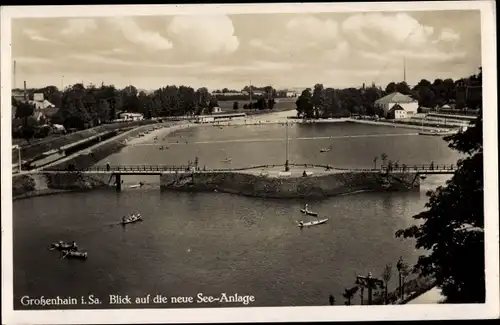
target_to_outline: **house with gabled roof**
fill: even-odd
[[[394,92],[375,101],[375,107],[379,108],[379,109],[383,110],[383,114],[385,118],[393,106],[398,105],[404,110],[406,115],[412,115],[417,113],[418,107],[418,101],[411,97],[398,92]]]
[[[395,105],[391,107],[391,108],[388,112],[386,118],[391,119],[403,119],[407,118],[407,113],[404,109],[400,104],[395,104]]]

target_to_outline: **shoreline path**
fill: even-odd
[[[137,132],[138,128],[149,132],[140,137],[138,136],[122,140],[128,146],[157,146],[161,144],[153,143],[155,137],[163,136],[164,137],[178,130],[199,126],[218,125],[215,123],[205,124],[201,124],[190,122],[169,122],[160,124],[144,126],[135,128],[120,135],[121,138],[128,133]],[[273,123],[284,123],[290,120],[287,118],[296,116],[296,110],[283,111],[256,115],[249,115],[243,120],[233,121],[229,122],[231,126],[242,125],[249,125]],[[90,147],[47,165],[42,168],[38,168],[33,170],[20,172],[21,174],[28,173],[38,172],[48,167],[59,164],[74,158],[86,152],[90,152],[102,145],[117,140],[116,138],[111,138]],[[305,140],[324,139],[347,138],[380,137],[418,135],[418,133],[414,133],[386,134],[377,134],[325,137],[314,137],[294,138],[294,140]],[[199,144],[218,143],[241,142],[276,141],[283,141],[283,138],[275,139],[246,139],[214,141],[206,141],[192,142],[187,144]],[[342,120],[326,120],[324,123],[330,122],[335,123],[348,120],[343,118]],[[170,143],[167,145],[181,145],[184,143]],[[334,172],[331,169],[328,173]],[[320,172],[318,169],[315,173]],[[401,127],[405,127],[403,124]]]

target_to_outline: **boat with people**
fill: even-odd
[[[63,257],[61,258],[73,258],[86,259],[88,255],[88,253],[86,252],[75,251],[69,250],[63,250],[62,253],[63,253]]]
[[[130,188],[138,188],[144,186],[144,184],[142,181],[137,184],[130,185]]]
[[[54,243],[51,244],[50,250],[56,250],[54,249],[63,250],[77,250],[78,248],[76,244],[76,242],[68,243],[61,241]]]
[[[137,214],[133,214],[127,217],[128,216],[124,216],[122,219],[121,224],[123,225],[131,223],[140,222],[138,221],[143,221],[142,217],[138,212]]]
[[[301,228],[306,227],[308,227],[322,224],[326,223],[329,219],[327,218],[322,219],[308,222],[303,222],[302,220],[297,222],[297,226]]]
[[[419,135],[434,136],[448,136],[456,134],[459,131],[455,130],[432,130],[430,131],[421,131],[420,130]]]
[[[331,148],[323,148],[319,150],[321,151],[319,152],[323,153],[331,151]]]
[[[232,159],[231,158],[228,158],[224,159],[220,162],[223,162],[228,163],[232,161]]]
[[[303,213],[307,215],[317,217],[318,215],[318,213],[310,211],[308,208],[308,204],[306,204],[304,208],[300,210]]]

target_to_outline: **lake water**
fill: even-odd
[[[224,293],[256,296],[252,306],[299,306],[328,305],[329,294],[335,296],[337,304],[343,304],[342,291],[354,284],[356,274],[372,273],[379,277],[387,263],[393,264],[392,290],[397,286],[396,262],[401,255],[408,263],[414,263],[419,253],[414,250],[414,241],[395,238],[393,233],[414,223],[412,216],[423,210],[426,202],[425,191],[442,184],[449,176],[429,176],[422,184],[420,193],[363,193],[312,201],[251,198],[219,193],[180,193],[159,191],[159,177],[129,176],[124,179],[126,184],[146,181],[146,187],[139,189],[126,189],[119,194],[111,189],[34,198],[14,202],[14,308],[27,308],[20,305],[21,296],[41,297],[96,295],[102,300],[101,308],[146,307],[142,305],[109,305],[108,295],[113,294],[134,296],[195,296],[199,293],[216,296]],[[328,164],[338,167],[373,168],[373,158],[385,152],[391,160],[404,164],[455,164],[458,157],[440,137],[415,136],[414,130],[341,123],[324,125],[295,125],[288,128],[290,162]],[[284,138],[287,130],[281,125],[218,128],[210,126],[181,130],[169,135],[160,135],[159,140],[128,147],[104,160],[114,164],[184,164],[198,156],[200,165],[215,168],[284,163],[286,154]],[[59,253],[48,249],[49,244],[57,240],[74,241],[90,255],[86,261],[61,259]],[[305,218],[299,211],[307,202],[313,210],[331,218],[325,225],[299,230],[294,221]],[[124,227],[116,225],[122,216],[138,210],[146,221]],[[243,306],[239,304],[163,304],[148,307],[186,307]],[[318,152],[323,147],[331,147],[332,151],[325,153]],[[233,159],[229,165],[220,161],[228,157]],[[79,304],[76,308],[89,308],[93,306]],[[161,145],[168,146],[169,150],[158,150]]]

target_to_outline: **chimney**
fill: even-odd
[[[363,83],[362,88],[364,91],[365,87],[365,83]]]
[[[24,96],[24,101],[27,101],[27,96],[26,85],[26,81],[24,81],[24,94],[23,92]]]

